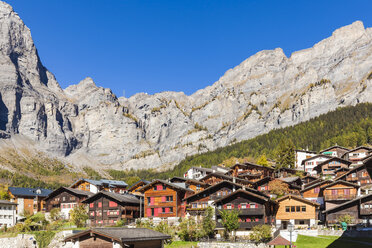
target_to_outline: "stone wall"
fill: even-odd
[[[256,245],[255,243],[245,243],[247,242],[241,243],[238,242],[234,243],[216,242],[199,242],[197,246],[199,248],[266,248],[270,247],[265,244],[260,244]]]
[[[20,234],[15,237],[7,238],[1,238],[0,241],[0,248],[20,247],[25,248],[36,248],[36,241],[33,235],[27,234]]]

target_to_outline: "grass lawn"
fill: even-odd
[[[293,244],[298,248],[367,248],[367,247],[371,248],[372,246],[372,238],[350,238],[346,237],[328,236],[314,237],[308,236],[298,235],[297,241]],[[371,243],[369,244],[357,243],[359,242],[357,241],[362,242]],[[278,246],[281,247],[285,247],[283,246]]]
[[[170,244],[165,245],[165,248],[189,248],[194,247],[196,246],[198,242],[194,242],[180,241],[175,241]]]

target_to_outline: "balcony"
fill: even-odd
[[[360,209],[360,215],[372,215],[372,209]]]
[[[234,209],[239,211],[239,215],[243,216],[246,215],[264,215],[264,209],[262,208],[249,208],[247,209]],[[219,216],[222,214],[219,212],[223,210],[217,209],[216,211],[216,215]],[[233,210],[231,209],[224,209],[227,210]]]
[[[336,194],[338,195],[324,195],[324,199],[325,201],[340,200],[351,200],[356,198],[358,196],[355,194],[346,195],[340,194]]]

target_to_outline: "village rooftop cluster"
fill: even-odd
[[[171,224],[176,224],[181,217],[201,216],[208,207],[214,207],[215,213],[216,231],[224,228],[221,224],[221,210],[239,209],[239,228],[236,232],[237,235],[246,235],[255,225],[266,224],[285,230],[289,225],[304,229],[311,229],[320,225],[329,226],[339,223],[338,218],[346,213],[354,218],[348,228],[363,228],[372,224],[372,196],[371,192],[372,148],[363,146],[351,150],[340,146],[333,146],[318,153],[305,150],[296,150],[294,169],[263,166],[252,163],[237,163],[231,167],[215,166],[211,168],[193,167],[186,171],[183,177],[174,177],[168,180],[155,179],[151,181],[141,180],[129,186],[123,181],[82,179],[75,182],[69,187],[62,187],[56,190],[9,187],[10,201],[0,201],[0,221],[1,225],[13,226],[19,221],[22,213],[26,211],[32,213],[49,212],[54,208],[60,208],[64,218],[68,219],[71,210],[76,206],[85,205],[89,214],[88,226],[95,227],[113,226],[120,220],[125,220],[129,223],[134,223],[138,218],[155,222],[166,221]],[[272,185],[286,185],[288,192],[282,196],[275,194]]]

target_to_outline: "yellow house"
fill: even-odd
[[[276,200],[279,206],[278,210],[276,214],[276,222],[277,226],[282,226],[283,229],[287,229],[288,224],[291,223],[298,227],[303,226],[310,227],[316,224],[318,217],[319,204],[315,202],[306,199],[299,196],[288,194]]]

